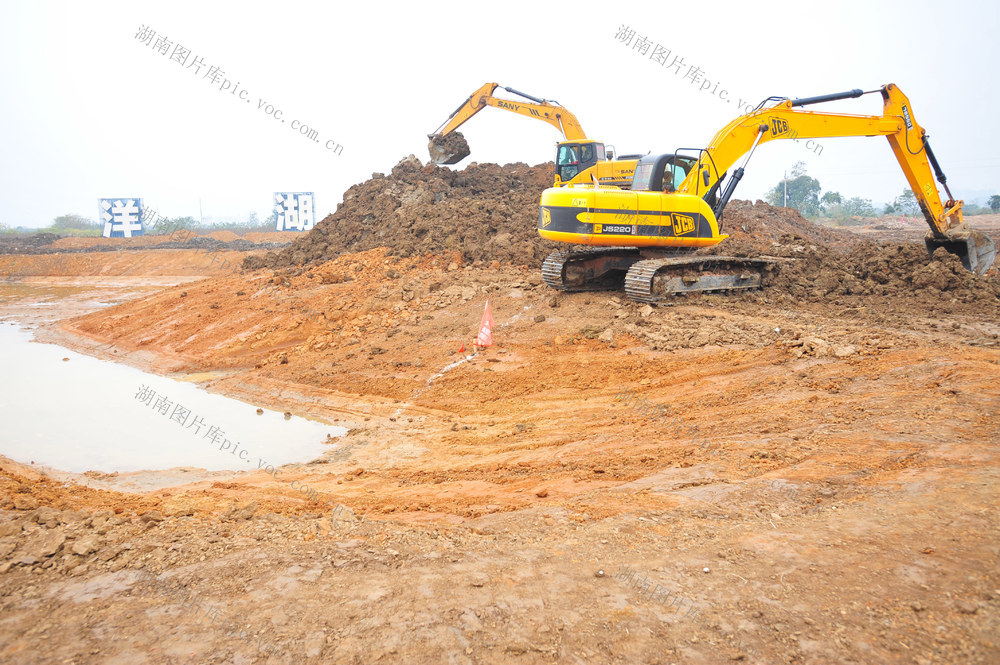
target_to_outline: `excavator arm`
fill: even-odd
[[[992,264],[996,252],[992,242],[982,233],[969,230],[962,216],[962,201],[954,200],[947,186],[947,181],[930,147],[926,131],[916,122],[909,99],[892,83],[880,88],[884,106],[883,115],[856,115],[806,111],[797,107],[869,94],[859,90],[810,98],[777,100],[776,104],[737,118],[717,133],[692,170],[677,189],[678,193],[699,194],[712,189],[740,157],[753,151],[759,144],[775,140],[881,135],[886,137],[930,227],[926,242],[929,252],[941,246],[958,255],[969,270],[981,274]],[[714,211],[717,219],[721,219],[724,207],[743,174],[743,167],[738,167],[722,190]],[[949,198],[943,202],[934,181],[935,174],[947,193]]]
[[[438,130],[428,136],[431,140],[428,147],[433,161],[439,164],[455,164],[469,154],[467,145],[462,142],[454,143],[445,139],[477,113],[488,106],[509,111],[546,122],[555,127],[566,140],[573,141],[588,138],[576,117],[569,111],[557,103],[548,100],[540,99],[513,89],[492,82],[485,84],[471,95],[467,100],[454,111]],[[523,98],[528,101],[501,99],[493,94],[498,87]]]

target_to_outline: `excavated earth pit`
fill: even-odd
[[[539,263],[554,247],[535,233],[538,193],[551,182],[551,166],[473,164],[459,171],[424,165],[413,158],[349,190],[339,210],[283,250],[234,252],[245,269],[224,269],[192,250],[172,249],[56,255],[0,256],[39,287],[74,280],[72,298],[49,290],[45,308],[23,288],[0,300],[0,318],[34,321],[41,339],[200,385],[255,405],[346,427],[344,439],[315,460],[144,492],[128,491],[120,474],[59,474],[4,460],[0,468],[0,648],[6,663],[235,662],[679,663],[994,663],[1000,661],[1000,577],[995,566],[1000,525],[1000,315],[997,271],[974,278],[949,257],[931,263],[922,246],[816,226],[791,211],[737,201],[727,210],[725,252],[800,258],[771,272],[760,292],[679,298],[658,308],[630,302],[620,293],[554,293],[540,280]],[[471,346],[487,299],[495,319],[493,346],[474,354]]]

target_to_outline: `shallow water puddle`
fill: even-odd
[[[146,373],[141,370],[85,356],[58,346],[32,342],[32,333],[8,322],[0,324],[0,453],[20,462],[39,464],[70,472],[100,471],[105,473],[192,467],[210,470],[256,470],[261,459],[272,465],[311,461],[330,448],[326,435],[337,437],[347,432],[345,428],[297,417],[286,420],[280,412],[267,410],[257,416],[255,406],[203,390],[192,384]]]

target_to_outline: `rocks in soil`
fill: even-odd
[[[96,534],[91,534],[79,539],[73,543],[70,549],[73,554],[80,556],[85,556],[97,550],[101,541]]]
[[[168,517],[177,517],[193,515],[197,511],[197,507],[192,500],[185,496],[179,496],[175,497],[171,497],[164,502],[163,507],[163,513]],[[262,412],[260,409],[257,410]]]
[[[473,163],[460,171],[429,164],[425,166],[412,155],[395,166],[388,176],[377,173],[369,180],[350,188],[335,213],[320,221],[314,229],[285,249],[245,260],[244,268],[295,268],[327,261],[345,253],[387,247],[392,255],[407,256],[458,251],[467,263],[478,260],[537,265],[552,250],[566,246],[541,239],[537,232],[538,202],[542,191],[553,184],[553,167],[551,163],[531,166],[521,163],[503,165]]]
[[[5,523],[0,523],[0,539],[5,538],[8,536],[17,535],[22,532],[22,525],[18,522],[7,522]]]
[[[754,203],[735,199],[725,208],[721,233],[731,236],[710,251],[714,254],[737,255],[752,255],[760,253],[771,253],[774,243],[790,242],[802,246],[797,252],[805,251],[809,246],[819,246],[844,252],[858,242],[858,236],[850,231],[823,226],[809,221],[795,209],[775,207],[759,200]]]
[[[35,559],[40,559],[51,556],[58,552],[62,547],[66,540],[64,532],[60,529],[42,531],[34,535],[25,542],[23,546],[23,550],[26,556]]]
[[[42,506],[35,510],[31,517],[34,522],[51,528],[58,526],[61,522],[60,511],[47,506]]]
[[[436,136],[430,140],[428,147],[429,152],[432,162],[438,164],[455,164],[471,154],[471,150],[467,141],[461,132],[454,131],[443,137]]]
[[[18,510],[33,510],[38,508],[39,503],[32,495],[23,493],[18,493],[13,496],[14,508]]]
[[[224,513],[219,517],[223,521],[237,521],[248,520],[252,518],[258,507],[257,501],[252,501],[242,505],[234,504]]]
[[[568,244],[545,241],[537,233],[538,202],[542,191],[553,184],[553,165],[549,163],[531,166],[521,163],[503,165],[473,163],[461,171],[423,163],[412,155],[397,164],[387,176],[377,173],[369,180],[349,188],[336,212],[319,222],[314,229],[282,250],[245,259],[244,268],[298,269],[348,254],[386,246],[392,255],[409,256],[458,251],[466,262],[495,261],[537,266],[550,251],[571,248]],[[854,234],[813,224],[791,209],[774,207],[762,202],[732,201],[727,208],[723,231],[731,236],[712,252],[741,255],[759,254],[785,235],[810,243],[845,248],[857,239]]]
[[[345,506],[341,506],[340,509],[333,514],[333,519],[338,522],[356,522],[358,519],[353,510]]]
[[[530,167],[522,163],[503,165],[473,163],[461,171],[424,164],[412,155],[398,163],[387,176],[377,173],[369,180],[348,189],[338,210],[283,250],[246,258],[245,269],[271,268],[299,271],[343,254],[387,247],[390,254],[404,257],[458,251],[466,262],[506,262],[537,267],[549,252],[572,246],[543,240],[537,233],[537,210],[541,192],[552,184],[552,164],[548,163]],[[849,232],[812,223],[792,209],[775,207],[762,202],[732,201],[726,209],[722,231],[731,237],[704,252],[740,256],[768,255],[798,259],[793,263],[780,265],[765,275],[764,284],[773,295],[789,295],[794,301],[821,301],[837,296],[884,296],[923,300],[940,296],[951,304],[985,303],[995,309],[1000,295],[1000,283],[994,270],[990,277],[977,278],[963,269],[957,258],[939,249],[932,263],[921,243],[875,244]],[[550,306],[558,307],[558,297],[553,295]],[[404,289],[403,301],[413,296]]]
[[[883,298],[895,308],[932,313],[934,306],[945,312],[966,312],[976,314],[1000,314],[1000,281],[995,270],[980,278],[965,270],[957,257],[940,248],[930,257],[922,244],[910,243],[877,244],[870,241],[859,242],[845,255],[823,246],[805,247],[793,239],[785,238],[774,250],[775,254],[795,257],[798,261],[780,265],[764,275],[763,284],[771,296],[779,297],[786,296],[796,302],[828,302],[836,299],[848,303],[856,301],[860,304],[874,296]]]

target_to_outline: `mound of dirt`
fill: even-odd
[[[173,239],[165,235],[143,235],[129,238],[81,237],[62,237],[50,244],[52,249],[89,249],[103,245],[124,248],[139,246],[146,247],[169,242]]]
[[[300,267],[332,259],[342,254],[386,247],[392,255],[403,256],[459,251],[465,261],[496,261],[520,264],[538,264],[557,244],[539,238],[536,229],[540,193],[552,184],[553,165],[549,163],[530,167],[522,163],[503,165],[474,163],[459,171],[428,164],[424,166],[413,154],[396,165],[388,176],[376,173],[370,180],[349,188],[336,212],[322,220],[307,234],[282,251],[249,259],[243,264],[246,269]]]
[[[857,235],[845,230],[835,229],[813,223],[806,219],[796,209],[775,207],[759,200],[752,204],[748,201],[735,200],[729,203],[724,212],[721,232],[731,237],[711,250],[713,254],[752,255],[761,252],[769,252],[772,244],[784,237],[795,237],[808,244],[821,246],[838,251],[846,251],[860,240]]]
[[[765,285],[773,293],[783,292],[796,301],[850,301],[852,296],[864,298],[875,296],[885,298],[884,302],[897,302],[908,308],[924,309],[931,316],[937,311],[1000,314],[1000,278],[995,270],[980,278],[965,270],[957,257],[940,248],[930,257],[922,244],[910,243],[877,244],[870,241],[860,241],[847,255],[830,253],[821,248],[810,248],[790,237],[785,237],[773,253],[799,259],[791,263],[779,266],[765,277]]]
[[[248,232],[243,235],[244,239],[254,243],[266,243],[270,242],[279,243],[286,243],[291,242],[303,236],[302,231],[284,231],[280,232],[274,231],[268,232]]]
[[[207,234],[207,237],[224,242],[229,242],[239,240],[240,236],[229,230],[220,230],[218,231],[213,231]]]
[[[425,166],[412,155],[395,166],[389,175],[375,174],[371,179],[349,189],[337,211],[319,222],[314,229],[280,252],[248,258],[243,267],[251,270],[261,268],[281,269],[298,268],[335,258],[341,254],[385,247],[394,255],[403,256],[459,251],[465,261],[498,261],[537,266],[549,252],[568,246],[544,240],[537,233],[538,202],[542,191],[552,184],[552,163],[530,166],[520,163],[504,165],[474,163],[459,172],[431,164]],[[734,201],[726,209],[724,231],[732,236],[715,249],[716,253],[756,254],[766,250],[782,236],[793,235],[810,243],[845,249],[857,240],[853,234],[816,225],[803,218],[797,211],[760,202]]]
[[[25,252],[29,252],[36,248],[49,246],[63,237],[52,233],[42,232],[29,235],[23,234],[6,234],[0,235],[0,254],[15,254]]]

